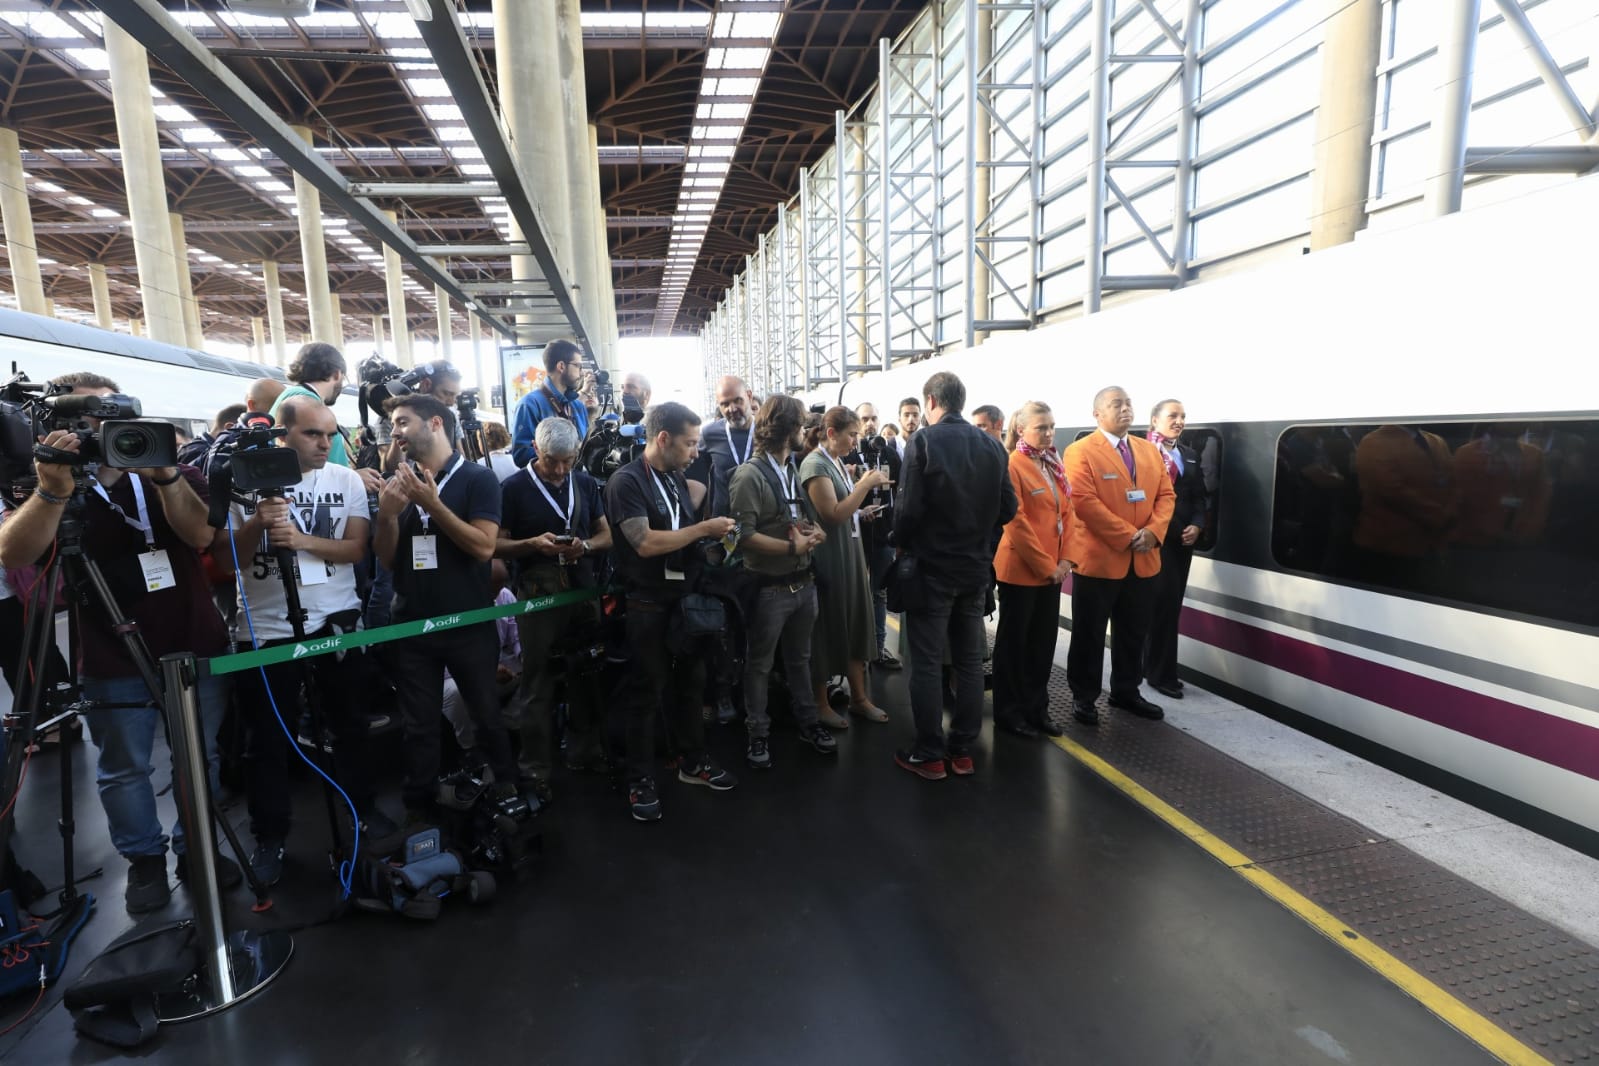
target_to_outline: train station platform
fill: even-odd
[[[742,769],[742,728],[710,728],[712,751],[742,778],[737,791],[718,795],[660,776],[665,820],[639,826],[602,779],[563,777],[547,820],[549,848],[531,873],[483,908],[452,900],[431,925],[367,913],[323,923],[333,898],[320,805],[304,785],[288,870],[270,915],[252,916],[243,891],[228,895],[230,927],[300,926],[290,967],[257,997],[213,1018],[162,1029],[145,1062],[891,1063],[1430,1063],[1599,1061],[1599,952],[1579,933],[1592,916],[1561,878],[1593,884],[1599,862],[1561,849],[1535,855],[1512,827],[1473,838],[1491,819],[1471,815],[1378,770],[1188,685],[1188,697],[1157,724],[1104,710],[1097,729],[1070,722],[1061,688],[1053,705],[1067,735],[1052,743],[984,734],[975,778],[924,782],[894,768],[890,754],[910,729],[903,674],[877,677],[889,724],[855,723],[830,760],[776,731],[771,772]],[[69,977],[131,922],[120,906],[125,866],[111,848],[92,788],[92,748],[76,746],[79,870],[105,869],[87,885],[101,905],[73,953]],[[116,1051],[76,1038],[54,987],[36,1013],[0,1042],[0,1059],[32,1063],[115,1061]],[[47,879],[57,871],[56,755],[35,756],[19,821],[27,859]],[[1479,876],[1463,876],[1441,838],[1466,837]],[[27,1005],[13,1000],[0,1017],[2,1029]],[[158,920],[185,912],[182,889]]]

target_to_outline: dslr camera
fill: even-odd
[[[167,421],[143,418],[139,399],[121,394],[98,396],[73,394],[70,388],[31,383],[25,374],[17,373],[0,387],[0,461],[7,482],[31,475],[32,460],[80,466],[96,463],[115,468],[173,467],[177,465],[176,427]],[[55,430],[68,430],[81,442],[76,454],[37,444],[37,438]]]

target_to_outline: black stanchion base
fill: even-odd
[[[260,932],[241,930],[228,935],[227,941],[234,995],[225,1002],[215,1002],[210,979],[205,971],[206,961],[180,992],[161,996],[157,1009],[158,1019],[163,1025],[201,1018],[224,1010],[248,998],[272,982],[284,969],[293,953],[293,938],[288,932],[279,930]]]

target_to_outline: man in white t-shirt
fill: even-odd
[[[229,567],[237,559],[238,579],[248,611],[239,611],[234,639],[266,648],[298,639],[289,613],[283,571],[288,563],[304,616],[302,634],[306,641],[356,629],[361,609],[353,567],[365,554],[370,518],[367,493],[359,473],[329,461],[330,446],[338,430],[331,409],[308,398],[292,397],[279,406],[277,418],[287,432],[280,444],[297,452],[302,478],[283,495],[230,506],[231,546],[227,530],[220,531],[212,554]],[[354,649],[271,665],[261,669],[241,673],[237,692],[248,727],[246,793],[256,849],[249,860],[257,876],[268,886],[280,879],[291,811],[288,771],[290,755],[288,733],[297,723],[300,687],[309,681],[334,741],[334,776],[362,816],[363,836],[388,835],[393,827],[374,807],[365,750],[367,726],[358,711],[363,701],[363,651]]]

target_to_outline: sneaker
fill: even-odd
[[[874,665],[883,669],[891,671],[897,671],[902,669],[902,664],[900,660],[892,654],[882,649],[874,661]]]
[[[824,726],[818,725],[801,726],[798,731],[800,739],[811,746],[818,752],[824,754],[836,754],[837,748],[836,738]]]
[[[157,855],[144,855],[131,857],[125,896],[125,907],[130,914],[141,914],[160,909],[170,901],[171,893],[167,875],[166,856],[165,852]]]
[[[746,761],[752,768],[764,770],[772,766],[768,738],[764,737],[753,737],[749,739],[746,755]]]
[[[307,722],[301,729],[297,731],[296,740],[299,746],[310,749],[317,747],[311,726]],[[323,730],[321,748],[323,753],[332,755],[334,749],[334,739],[331,733]]]
[[[707,756],[702,756],[698,763],[689,768],[681,763],[678,769],[678,777],[681,782],[697,785],[704,785],[716,791],[725,791],[734,788],[737,783],[736,778],[726,770],[719,767]]]
[[[975,772],[975,767],[972,757],[967,754],[950,754],[946,759],[948,771],[956,776],[972,776]]]
[[[926,780],[942,780],[947,776],[944,759],[928,759],[917,755],[910,751],[900,750],[895,753],[895,763],[900,767]]]
[[[661,820],[662,810],[653,780],[645,778],[631,784],[629,788],[629,803],[631,815],[636,821],[651,822]]]
[[[243,875],[238,865],[218,851],[215,855],[215,861],[217,880],[220,889],[227,890],[237,887],[243,882]],[[177,853],[176,875],[179,882],[186,883],[188,875],[186,853]]]
[[[252,871],[259,882],[266,887],[272,887],[280,881],[283,873],[285,848],[282,840],[268,838],[259,841],[249,860]]]

